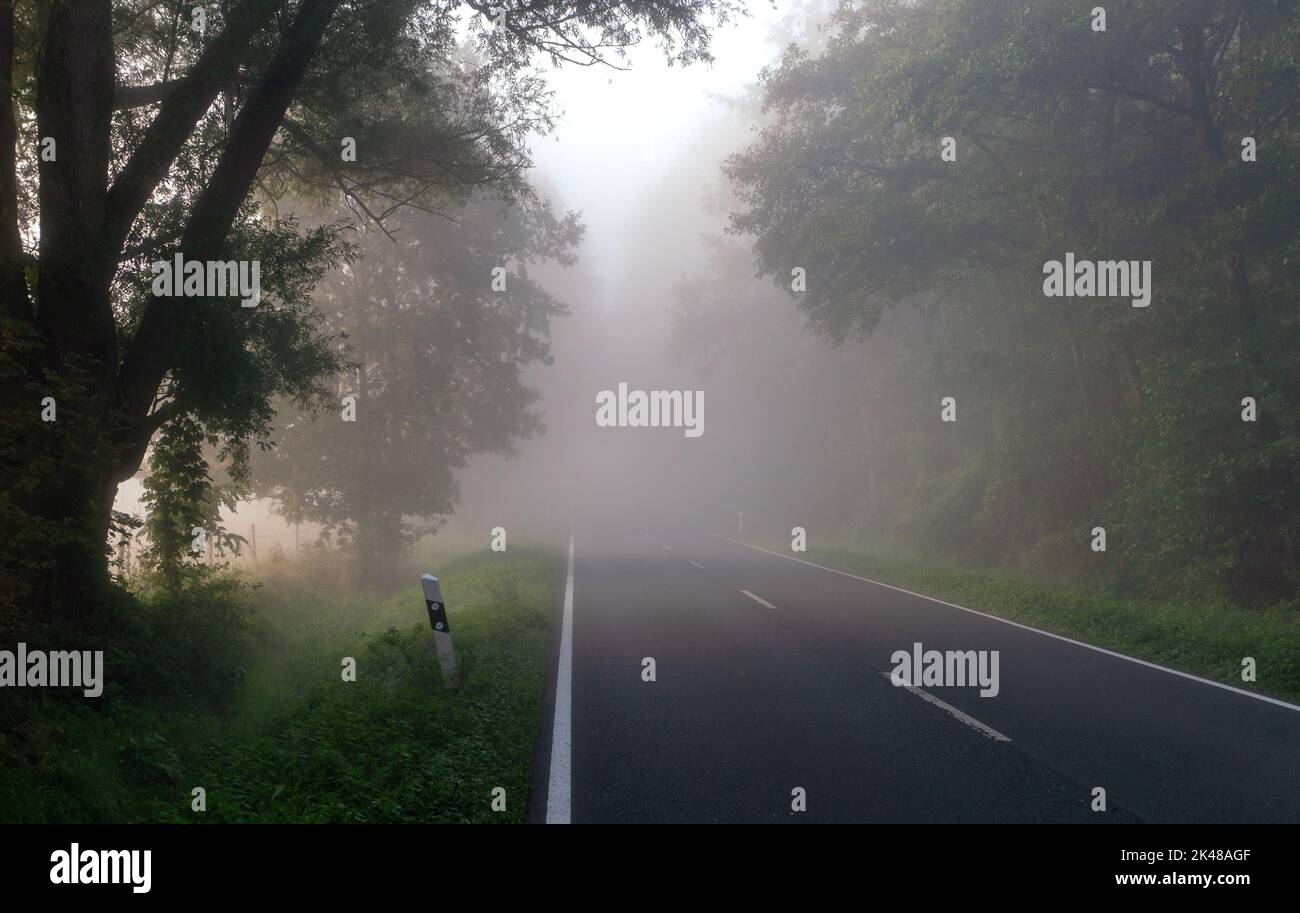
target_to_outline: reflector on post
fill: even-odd
[[[445,604],[438,579],[430,574],[423,574],[421,580],[422,586],[433,634],[434,642],[446,688],[452,688],[458,685],[458,672]]]

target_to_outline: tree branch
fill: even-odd
[[[114,109],[119,111],[141,107],[163,101],[175,92],[184,88],[188,82],[188,78],[183,78],[141,86],[116,86],[114,93]]]
[[[36,62],[36,116],[38,135],[56,143],[56,157],[39,156],[39,268],[36,320],[47,344],[45,358],[54,367],[70,354],[88,355],[97,361],[96,376],[108,391],[117,362],[117,339],[109,287],[116,258],[103,245],[107,185],[111,156],[112,89],[116,66],[112,35],[112,3],[108,0],[51,4]]]
[[[253,36],[286,0],[244,0],[230,14],[227,27],[204,51],[187,77],[173,81],[177,86],[165,94],[160,109],[143,138],[118,176],[108,194],[109,210],[106,241],[114,250],[121,247],[135,219],[218,94],[245,55]]]
[[[192,258],[205,259],[219,254],[275,135],[341,0],[303,0],[273,59],[235,121],[226,149],[196,204],[182,237],[182,249]],[[144,415],[170,365],[170,357],[186,328],[191,310],[172,300],[155,296],[147,301],[138,329],[124,357],[118,379],[119,396],[131,415]]]
[[[1089,85],[1085,88],[1107,91],[1112,91],[1134,100],[1146,102],[1164,110],[1170,111],[1185,116],[1191,116],[1193,112],[1188,106],[1165,100],[1131,88],[1117,84],[1107,85]]]

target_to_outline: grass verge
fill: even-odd
[[[1294,605],[1252,610],[1220,602],[1197,602],[1185,599],[1168,603],[1130,601],[1027,580],[1004,572],[939,565],[866,551],[848,545],[814,546],[796,557],[946,601],[1227,684],[1294,702],[1300,702],[1300,613]],[[1256,682],[1242,682],[1242,660],[1249,656],[1256,661]]]
[[[548,621],[563,581],[563,562],[556,552],[512,547],[509,556],[487,552],[465,556],[439,569],[462,672],[462,685],[455,691],[444,690],[418,585],[384,598],[303,588],[298,582],[274,581],[259,589],[191,594],[192,605],[132,603],[129,630],[105,654],[105,697],[93,701],[36,688],[0,709],[1,822],[209,821],[237,822],[523,822],[548,659]],[[342,680],[342,658],[356,659],[356,682]],[[206,790],[206,812],[191,809],[195,786]],[[493,789],[505,789],[505,811],[492,810]]]

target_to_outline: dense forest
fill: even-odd
[[[868,338],[861,392],[865,462],[859,502],[867,519],[930,555],[1065,575],[1145,595],[1208,592],[1256,603],[1295,599],[1300,581],[1300,334],[1295,303],[1300,299],[1300,19],[1292,5],[1249,2],[1136,2],[1103,9],[1060,0],[1028,4],[997,0],[882,1],[841,7],[817,35],[818,52],[793,44],[760,84],[761,132],[725,166],[739,199],[729,222],[739,241],[752,236],[761,271],[792,296],[811,329],[835,342]],[[1048,296],[1045,265],[1069,257],[1084,261],[1149,261],[1152,278],[1145,305],[1124,296]],[[723,285],[744,275],[743,262],[714,279]],[[1094,549],[1096,527],[1105,529],[1106,552]]]

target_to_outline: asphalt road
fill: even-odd
[[[573,546],[570,663],[558,662],[547,725],[562,720],[542,754],[539,802],[553,822],[1195,822],[1300,821],[1300,711],[907,593],[713,536],[681,532],[620,535],[578,529]],[[893,653],[920,641],[925,649],[999,651],[999,694],[981,698],[978,687],[925,687],[929,699],[889,681]],[[1107,811],[1092,811],[1095,787],[1105,788]],[[643,659],[654,658],[656,681],[643,681]],[[806,811],[791,810],[796,788],[806,794]]]

